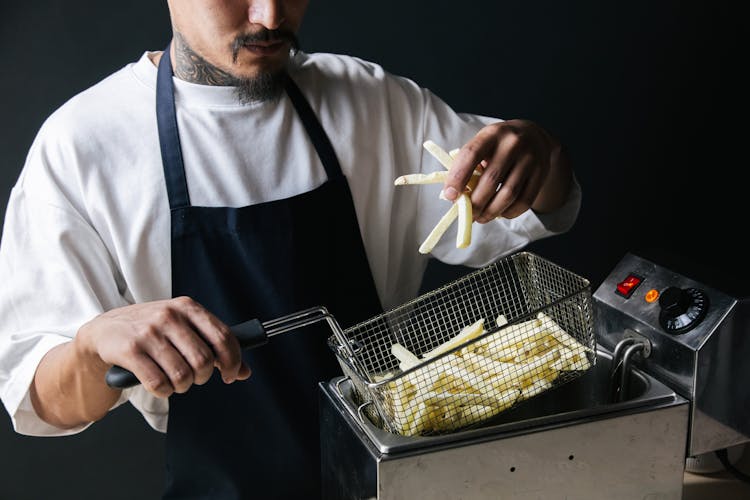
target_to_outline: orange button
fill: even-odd
[[[645,301],[649,303],[652,303],[657,300],[659,296],[659,292],[655,289],[650,289],[645,295]]]

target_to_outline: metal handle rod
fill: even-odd
[[[616,370],[615,364],[620,362],[621,355],[623,350],[629,345],[634,343],[637,339],[630,337],[626,337],[619,341],[615,348],[613,352],[613,367],[613,371]]]
[[[277,335],[325,320],[341,345],[345,350],[350,362],[356,366],[360,373],[367,373],[360,364],[356,355],[357,353],[352,347],[352,343],[346,337],[343,331],[335,318],[330,314],[326,308],[322,306],[318,306],[277,318],[263,323],[265,329],[268,337]]]
[[[618,400],[620,401],[624,401],[628,386],[628,379],[630,359],[637,352],[642,350],[646,347],[641,341],[628,347],[625,351],[623,358],[620,376],[620,390]]]
[[[637,339],[630,337],[624,337],[616,345],[613,352],[609,373],[609,396],[611,401],[619,401],[620,394],[622,389],[619,383],[618,371],[622,364],[622,353],[627,346],[633,344]]]

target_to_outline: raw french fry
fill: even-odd
[[[506,317],[502,314],[500,314],[496,319],[496,325],[499,327],[501,327],[509,323]]]
[[[391,347],[391,352],[400,362],[399,366],[403,372],[417,365],[421,362],[413,353],[404,347],[399,343],[394,343]]]
[[[461,417],[453,424],[461,427],[480,422],[496,415],[516,403],[520,395],[520,391],[514,388],[506,391],[498,395],[496,406],[465,406],[461,415]]]
[[[520,398],[527,399],[532,397],[542,392],[551,387],[551,381],[546,379],[542,379],[536,381],[527,387],[523,389],[521,389]]]
[[[419,252],[422,254],[429,254],[445,232],[458,215],[458,206],[454,203],[444,216],[443,216],[427,237],[419,248]]]
[[[548,335],[546,331],[541,331],[538,339],[527,343],[519,350],[514,359],[514,363],[524,363],[527,359],[536,357],[545,354],[555,347],[559,345],[552,337]]]
[[[546,335],[542,329],[542,321],[537,318],[509,326],[494,335],[480,341],[474,344],[477,351],[489,356],[497,360],[504,361],[512,359],[517,355],[517,351],[521,349],[525,344],[533,342]]]
[[[436,383],[446,383],[442,378],[448,376],[452,378],[447,381],[452,383],[447,386],[448,390],[452,389],[456,391],[476,391],[472,384],[478,377],[471,371],[470,367],[465,364],[462,359],[454,355],[451,355],[434,361],[431,366],[433,372],[440,373],[440,377],[437,378]]]
[[[508,363],[496,361],[489,357],[471,352],[462,352],[461,357],[470,367],[475,373],[480,373],[489,374],[492,376],[496,376],[505,374],[510,375],[516,370],[517,365],[513,363]]]
[[[410,417],[408,420],[408,424],[406,432],[406,435],[415,435],[420,433],[424,431],[424,423],[428,413],[430,409],[424,402],[419,402],[415,412]]]
[[[442,148],[432,141],[428,140],[423,143],[423,147],[434,157],[449,171],[453,162],[453,158]]]
[[[442,406],[454,406],[459,405],[483,406],[494,407],[498,406],[498,399],[493,395],[486,395],[470,393],[458,393],[442,392],[440,393],[432,392],[424,395],[423,400],[426,404]]]
[[[559,354],[558,350],[554,350],[541,357],[535,359],[525,364],[518,366],[512,377],[504,376],[499,376],[491,381],[492,387],[496,390],[503,390],[518,386],[525,379],[536,376],[541,375],[546,367],[558,358]]]
[[[415,174],[409,174],[398,177],[394,182],[395,185],[424,184],[439,183],[444,183],[447,179],[448,175],[448,171],[439,171],[426,174],[417,173]]]
[[[557,341],[572,351],[579,352],[584,356],[586,352],[590,352],[593,350],[588,347],[583,345],[565,331],[549,316],[543,313],[539,313],[537,317],[542,323],[542,324]]]
[[[458,225],[456,245],[457,248],[466,248],[470,245],[472,232],[472,205],[469,197],[466,193],[462,193],[456,201],[455,203],[458,207]]]
[[[484,318],[479,320],[461,330],[456,336],[452,338],[428,352],[422,355],[423,359],[433,358],[477,337],[485,332],[484,325]]]
[[[420,173],[408,174],[400,176],[395,179],[394,184],[398,186],[402,185],[431,184],[444,183],[448,177],[448,171],[439,171],[426,174]],[[467,185],[470,191],[475,187],[480,174],[478,172],[474,172],[472,177]]]

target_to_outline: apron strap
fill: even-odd
[[[170,43],[164,51],[160,61],[157,75],[156,106],[158,131],[162,160],[170,207],[171,210],[190,206],[190,202],[178,130],[172,78],[173,74],[170,57]]]
[[[306,130],[317,153],[324,167],[329,180],[337,179],[343,176],[340,165],[333,147],[328,136],[324,130],[317,117],[299,88],[288,74],[285,80],[285,89]]]

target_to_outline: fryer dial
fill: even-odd
[[[706,315],[708,308],[708,298],[704,291],[696,288],[687,288],[683,289],[676,287],[669,287],[660,294],[659,303],[661,310],[659,317],[660,324],[667,333],[676,334],[685,333],[697,325]]]

